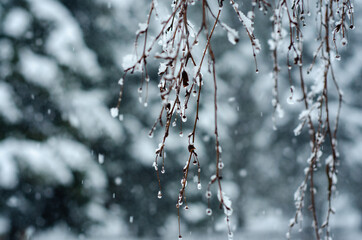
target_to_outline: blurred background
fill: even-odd
[[[116,105],[119,91],[118,79],[122,76],[122,58],[132,52],[137,24],[145,21],[151,1],[111,0],[0,0],[0,236],[0,240],[27,239],[177,239],[178,233],[176,203],[183,166],[187,156],[187,135],[195,114],[189,109],[189,120],[184,126],[184,136],[180,138],[178,125],[172,129],[166,148],[166,173],[160,177],[164,192],[162,200],[157,198],[158,182],[153,168],[154,152],[163,135],[162,129],[157,129],[152,139],[147,135],[162,108],[157,88],[158,62],[149,62],[150,82],[148,108],[138,103],[139,75],[127,76],[119,118],[112,118],[109,109]],[[234,239],[284,239],[295,210],[293,196],[303,178],[309,151],[308,137],[305,130],[297,138],[292,131],[298,124],[298,114],[304,107],[300,104],[288,105],[286,99],[290,95],[286,70],[281,71],[280,97],[285,116],[277,119],[277,130],[273,130],[273,108],[271,104],[273,83],[271,76],[272,60],[267,41],[271,37],[272,25],[269,14],[256,13],[255,33],[263,46],[258,58],[260,74],[256,74],[249,41],[231,7],[225,4],[222,19],[240,32],[240,41],[233,46],[222,29],[216,30],[212,44],[216,57],[219,91],[219,131],[222,147],[224,190],[233,202],[232,226],[235,230]],[[341,116],[338,145],[341,154],[337,190],[333,203],[336,213],[332,220],[334,239],[362,239],[362,80],[362,19],[360,6],[356,6],[355,15],[356,30],[349,32],[347,47],[340,49],[342,60],[333,66],[344,94],[344,101]],[[207,201],[205,195],[206,185],[215,168],[213,117],[213,79],[205,79],[196,142],[197,150],[202,169],[202,189],[197,191],[197,184],[192,181],[197,174],[197,169],[191,169],[188,188],[188,210],[181,210],[184,239],[227,239],[223,211],[219,209],[215,196],[211,201],[214,210],[212,217],[206,216]],[[317,174],[317,201],[321,222],[327,209],[326,192],[326,179],[323,166]],[[304,224],[295,228],[295,239],[313,239],[312,225],[309,210],[304,209]],[[313,18],[306,32],[306,58],[310,61],[318,43],[314,41]],[[189,15],[197,28],[200,24],[199,1]],[[159,1],[160,8],[170,12],[169,1]],[[335,110],[338,102],[333,90],[331,96],[331,108]],[[240,1],[240,8],[246,13],[251,8]],[[308,86],[313,84],[313,73],[306,79]],[[157,29],[156,25],[150,31],[155,34]],[[327,153],[322,158],[324,164]]]

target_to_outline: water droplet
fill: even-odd
[[[183,132],[180,132],[179,135],[181,137],[183,137]]]
[[[149,132],[148,136],[150,137],[148,138],[153,138],[153,131],[152,131],[150,132]]]
[[[118,83],[121,87],[124,83],[124,79],[122,78],[120,78],[118,82]]]
[[[347,45],[348,42],[346,38],[342,38],[341,43],[343,46]]]
[[[212,210],[209,208],[206,209],[206,214],[209,216],[213,215],[212,214]]]
[[[138,88],[138,93],[142,93],[142,88],[140,88],[142,87]]]
[[[202,189],[202,187],[201,183],[198,183],[197,185],[197,189],[200,190]]]
[[[98,160],[99,164],[103,164],[104,162],[104,155],[100,154],[98,154]]]
[[[182,236],[180,235],[178,239],[178,240],[182,240]]]
[[[155,162],[153,162],[152,166],[154,167],[155,171],[159,170],[158,169],[157,163]]]
[[[340,61],[341,58],[340,55],[337,55],[335,56],[336,60]]]
[[[115,199],[116,195],[114,192],[112,196],[113,198],[114,199]]]
[[[119,116],[119,120],[122,121],[124,120],[124,118],[123,114],[120,114]]]
[[[232,240],[233,238],[233,232],[229,232],[228,235],[228,240]]]
[[[132,216],[130,216],[129,221],[131,223],[133,223],[134,217]]]
[[[165,173],[165,169],[163,165],[162,167],[161,172],[163,175]]]
[[[218,167],[219,169],[223,169],[224,165],[224,163],[223,162],[219,162]]]
[[[146,101],[144,104],[144,107],[147,107],[148,105],[148,103]]]
[[[162,197],[162,192],[160,191],[158,191],[158,198],[161,199]]]
[[[176,126],[176,122],[175,120],[172,124],[172,127],[175,127]]]
[[[288,69],[291,70],[292,68],[292,66],[290,65],[288,65]]]
[[[119,109],[115,107],[116,108],[111,108],[110,111],[112,117],[115,118],[117,117],[119,113]]]
[[[206,198],[209,198],[207,199],[211,198],[212,194],[211,191],[208,190],[208,192],[207,190],[205,196],[206,194]]]
[[[150,80],[149,76],[146,76],[145,81],[147,82],[151,81]]]
[[[182,121],[185,122],[187,121],[187,116],[185,115],[182,116]]]
[[[114,180],[115,184],[119,186],[120,184],[121,186],[122,181],[123,180],[119,177],[116,177]]]
[[[220,154],[222,151],[222,147],[220,146],[218,146],[218,150]]]
[[[258,68],[257,70],[256,68],[256,74],[260,73],[259,72]]]
[[[184,208],[184,210],[188,210],[190,208],[186,205]]]

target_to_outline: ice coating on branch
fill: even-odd
[[[252,34],[254,29],[252,20],[247,17],[243,12],[239,11],[238,12],[239,20],[243,23],[244,27]]]
[[[128,54],[123,57],[122,66],[123,69],[127,69],[133,67],[137,62],[137,60],[136,55],[132,54]]]
[[[234,46],[239,40],[238,32],[234,29],[225,24],[222,24],[222,27],[227,31],[227,35],[229,42],[233,44]]]
[[[232,206],[232,203],[229,197],[223,192],[218,191],[218,192],[217,196],[220,203],[223,203],[224,214],[227,216],[231,216],[233,212],[233,210],[231,206]]]
[[[146,23],[139,23],[139,28],[136,33],[137,34],[138,34],[142,33],[146,31],[148,27],[148,24]]]

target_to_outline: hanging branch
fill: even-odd
[[[274,13],[274,35],[274,42],[275,48],[273,48],[274,64],[275,96],[275,105],[280,104],[277,95],[278,78],[279,66],[278,68],[277,49],[278,41],[282,39],[281,29],[283,28],[283,14],[287,15],[289,34],[289,44],[287,56],[287,64],[292,99],[295,90],[293,85],[291,76],[292,66],[289,61],[289,57],[293,55],[293,62],[299,73],[299,83],[302,96],[301,100],[304,104],[304,110],[298,118],[302,121],[294,131],[295,135],[299,135],[306,122],[308,125],[308,132],[310,137],[311,155],[307,160],[308,166],[305,170],[305,178],[297,190],[294,197],[296,208],[296,213],[294,217],[290,222],[290,228],[287,234],[288,239],[290,239],[292,227],[299,223],[301,224],[303,217],[302,211],[304,207],[304,202],[307,189],[309,188],[310,204],[308,208],[311,212],[316,240],[322,239],[323,229],[328,240],[331,236],[330,229],[330,215],[335,212],[332,207],[332,198],[337,180],[337,171],[336,167],[338,161],[337,140],[336,140],[341,106],[342,102],[342,94],[335,77],[332,66],[332,55],[338,60],[341,58],[338,52],[336,41],[338,32],[340,35],[342,47],[347,44],[346,35],[347,29],[354,29],[353,16],[353,6],[350,0],[339,0],[317,1],[316,10],[319,25],[319,29],[316,38],[319,42],[311,63],[306,72],[310,74],[316,64],[320,65],[323,70],[323,74],[315,80],[315,85],[310,86],[310,91],[305,82],[303,58],[304,52],[303,45],[303,32],[306,25],[305,15],[310,16],[309,2],[302,0],[293,0],[289,6],[287,0],[278,0],[276,4],[276,9]],[[321,164],[322,148],[328,146],[331,148],[331,155],[326,160],[325,164],[328,183],[327,190],[327,198],[328,206],[326,218],[323,224],[319,225],[317,213],[316,198],[316,184],[314,180]],[[330,87],[328,83],[332,79],[334,87],[338,94],[338,108],[336,112],[335,125],[332,129],[331,122],[329,100],[330,96],[329,91]],[[311,118],[311,113],[317,111],[317,117],[315,121]],[[349,27],[346,26],[347,19],[349,19]],[[323,86],[320,90],[317,86],[318,84]],[[332,41],[334,45],[334,50],[331,46]]]
[[[198,183],[196,188],[201,189],[200,174],[201,170],[195,142],[202,90],[204,82],[203,70],[205,57],[209,58],[209,71],[212,76],[214,87],[214,123],[216,166],[215,174],[211,176],[206,193],[208,202],[207,215],[213,214],[210,206],[212,185],[217,182],[217,199],[226,216],[229,240],[233,235],[230,225],[230,217],[232,213],[231,202],[222,190],[222,170],[224,166],[220,156],[222,151],[219,140],[218,124],[217,79],[215,64],[216,60],[211,46],[213,34],[218,25],[227,32],[228,39],[233,45],[239,41],[238,32],[220,20],[220,16],[223,10],[224,0],[218,0],[219,9],[215,15],[207,0],[200,0],[202,17],[200,28],[196,31],[188,19],[188,10],[195,5],[195,0],[172,0],[171,14],[163,20],[158,20],[158,0],[152,0],[146,23],[141,24],[136,34],[134,54],[128,57],[123,77],[119,80],[120,90],[117,106],[111,109],[112,116],[117,117],[122,99],[124,80],[129,73],[142,72],[139,90],[139,99],[146,108],[148,97],[148,86],[150,79],[147,69],[147,63],[151,56],[160,62],[158,86],[162,104],[159,115],[149,133],[150,138],[159,124],[164,130],[164,134],[155,154],[154,166],[159,186],[157,197],[162,199],[162,192],[159,168],[159,159],[162,158],[161,174],[165,174],[165,152],[167,140],[170,133],[170,126],[175,127],[179,124],[181,137],[183,136],[182,123],[187,121],[186,111],[193,95],[196,99],[195,116],[192,131],[188,136],[188,155],[186,163],[182,170],[181,187],[179,191],[176,205],[178,216],[179,236],[182,240],[181,227],[180,206],[184,203],[187,211],[186,191],[191,162],[197,167]],[[323,67],[323,75],[315,80],[324,82],[322,89],[307,85],[303,60],[304,53],[303,32],[306,25],[306,17],[311,14],[308,0],[275,0],[273,15],[273,33],[270,43],[274,61],[273,74],[273,105],[274,109],[273,120],[275,126],[275,114],[283,115],[278,94],[279,76],[279,46],[284,38],[283,32],[287,32],[289,36],[286,59],[291,95],[288,101],[294,104],[293,96],[296,91],[301,91],[302,99],[295,101],[303,104],[304,110],[299,117],[301,122],[294,132],[298,136],[306,125],[310,140],[311,154],[307,161],[308,165],[305,170],[305,177],[295,194],[296,215],[291,220],[288,235],[289,239],[293,225],[302,222],[305,197],[309,195],[311,204],[308,208],[311,212],[316,239],[320,240],[324,228],[326,237],[330,237],[330,215],[335,212],[332,207],[332,199],[337,181],[337,165],[338,161],[337,140],[337,132],[342,99],[342,94],[334,74],[331,60],[334,53],[336,59],[340,59],[337,47],[337,40],[340,36],[342,46],[346,45],[347,29],[354,29],[353,6],[350,0],[338,0],[316,1],[317,22],[319,26],[316,38],[319,43],[306,74],[310,74],[316,64]],[[240,10],[235,0],[229,0],[230,5],[241,23],[250,42],[255,64],[255,72],[259,72],[256,56],[261,48],[258,40],[254,34],[254,20],[256,7],[266,14],[271,5],[267,0],[251,0],[252,10],[246,15]],[[326,159],[327,191],[328,209],[326,219],[323,224],[319,225],[317,213],[315,174],[318,174],[323,146],[331,147],[331,155]],[[331,123],[329,83],[332,78],[334,88],[337,92],[339,101],[334,128]],[[153,15],[161,28],[150,42],[150,25]],[[198,49],[202,54],[198,64],[194,54]],[[298,73],[298,80],[292,79],[292,70]],[[143,39],[142,49],[138,49],[138,41]],[[299,89],[295,89],[293,82],[299,82]],[[317,112],[317,119],[312,118],[313,112]],[[204,40],[207,45],[198,44]],[[287,22],[285,31],[283,22]],[[330,47],[333,41],[334,48]],[[143,91],[145,83],[145,94]]]
[[[195,143],[195,139],[199,117],[200,102],[202,90],[204,60],[208,56],[210,60],[214,85],[215,134],[216,158],[216,173],[212,176],[207,188],[208,208],[206,214],[211,216],[210,199],[211,195],[210,188],[213,183],[217,182],[218,187],[217,194],[220,205],[226,215],[229,238],[233,235],[230,225],[230,218],[232,211],[231,202],[222,190],[222,178],[221,171],[223,164],[220,157],[221,153],[219,138],[217,116],[217,84],[215,64],[215,57],[211,45],[212,37],[217,25],[221,26],[228,34],[229,41],[234,44],[238,41],[238,33],[220,20],[224,0],[218,0],[219,8],[216,15],[212,10],[207,0],[202,0],[202,21],[199,29],[196,33],[188,19],[188,8],[196,3],[192,0],[173,0],[171,6],[173,12],[164,20],[159,22],[161,29],[151,42],[149,37],[151,18],[159,12],[157,8],[158,4],[157,0],[152,0],[146,23],[142,24],[136,34],[134,54],[128,60],[132,63],[124,69],[124,76],[119,80],[120,92],[116,108],[111,109],[112,116],[117,116],[122,98],[124,80],[128,73],[132,74],[138,71],[142,72],[141,83],[139,89],[139,100],[147,106],[148,95],[147,91],[150,78],[147,71],[147,63],[152,51],[162,50],[153,54],[154,58],[160,61],[159,74],[160,78],[158,86],[162,104],[161,110],[157,119],[149,132],[151,138],[158,124],[165,129],[163,138],[155,152],[155,159],[153,164],[156,174],[159,187],[157,197],[162,199],[162,191],[159,168],[159,159],[162,158],[161,174],[165,173],[165,151],[168,137],[170,133],[170,126],[176,127],[179,121],[180,135],[183,136],[182,123],[187,121],[186,113],[191,95],[196,97],[196,107],[195,118],[192,131],[188,136],[188,148],[189,154],[182,172],[181,185],[176,205],[178,214],[179,232],[179,238],[181,238],[181,229],[180,206],[185,203],[185,209],[189,209],[186,202],[187,181],[192,160],[193,165],[197,166],[198,178],[197,188],[201,190],[200,174],[201,170]],[[244,28],[251,43],[257,73],[258,71],[256,55],[260,50],[259,40],[253,35],[253,19],[248,18],[239,10],[237,5],[234,1],[230,1],[231,6],[235,11]],[[193,56],[196,48],[201,48],[198,44],[204,36],[205,42],[199,64]],[[257,3],[268,7],[267,1],[254,1],[253,5]],[[138,42],[143,38],[142,50],[139,55]],[[156,41],[161,43],[161,49],[155,46]],[[208,19],[208,14],[213,18],[212,25]],[[142,92],[146,82],[146,93]],[[208,30],[211,25],[210,33]]]

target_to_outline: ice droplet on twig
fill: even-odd
[[[212,214],[212,210],[209,208],[206,209],[206,214],[209,216],[213,215]]]
[[[115,107],[116,108],[111,108],[110,111],[112,117],[115,118],[117,117],[119,113],[119,109]]]

